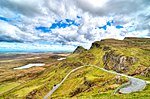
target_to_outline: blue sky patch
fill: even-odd
[[[5,22],[10,22],[11,20],[7,18],[3,17],[0,16],[0,20],[7,21]]]
[[[118,29],[125,28],[123,26],[119,25],[117,25],[116,28]]]
[[[14,22],[21,22],[20,19],[20,17],[19,16],[12,18],[8,18],[0,16],[0,20],[2,20],[14,26],[18,27],[18,25]]]
[[[79,16],[77,16],[77,18],[82,18]]]
[[[36,30],[40,30],[46,33],[48,32],[52,32],[50,31],[52,30],[47,27],[36,27]]]
[[[100,29],[102,29],[107,30],[107,26],[112,26],[114,22],[112,19],[112,21],[108,21],[106,24],[106,25],[98,27]]]
[[[97,27],[100,29],[102,29],[106,30],[107,29],[107,25],[105,25],[101,27]]]
[[[109,26],[113,25],[111,23],[111,22],[108,21],[107,24]]]
[[[114,20],[110,21],[109,20],[106,24],[106,25],[98,27],[100,29],[102,29],[107,30],[107,26],[113,26],[114,22]],[[114,27],[116,27],[116,29],[118,29],[125,28],[123,26],[119,25],[118,25]]]
[[[51,32],[52,29],[60,28],[64,28],[69,27],[73,25],[75,26],[79,26],[81,24],[75,22],[77,21],[69,19],[68,19],[63,20],[65,21],[60,20],[59,22],[59,20],[55,20],[54,24],[53,22],[52,25],[49,27],[44,27],[42,26],[34,28],[37,30],[41,30],[43,32],[48,33],[46,32]],[[78,15],[77,18],[80,18]]]

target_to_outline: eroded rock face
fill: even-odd
[[[37,90],[34,90],[30,92],[26,97],[26,99],[33,99],[34,95],[36,94]]]
[[[141,75],[146,77],[150,77],[150,67],[146,68],[142,73],[141,71]]]
[[[105,51],[111,50],[111,48],[107,46],[104,46],[102,50]]]
[[[90,49],[95,48],[100,48],[101,50],[102,47],[100,43],[100,41],[95,41],[97,42],[92,43],[92,45]]]
[[[117,72],[124,73],[122,72],[127,72],[129,70],[129,66],[133,65],[137,60],[136,58],[131,56],[132,57],[121,55],[117,55],[113,53],[116,51],[112,50],[110,51],[105,53],[105,55],[103,57],[104,68],[108,70],[113,70]]]

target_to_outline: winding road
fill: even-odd
[[[121,87],[117,88],[117,92],[118,91],[121,93],[125,93],[123,94],[128,93],[139,91],[142,91],[146,86],[147,83],[150,83],[149,81],[145,81],[141,79],[135,78],[130,76],[124,75],[126,74],[121,74],[113,71],[109,71],[103,68],[99,68],[101,67],[94,65],[89,65],[91,64],[87,65],[86,65],[78,67],[69,72],[61,82],[55,86],[53,88],[48,94],[44,96],[44,99],[46,99],[54,93],[63,83],[68,77],[71,73],[75,72],[75,71],[85,67],[90,66],[94,67],[109,73],[114,74],[121,76],[127,77],[129,80],[129,81],[126,85],[126,86],[122,87],[124,86],[119,86]]]

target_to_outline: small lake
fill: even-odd
[[[60,58],[56,60],[62,61],[60,60],[65,60],[67,58]]]
[[[46,64],[42,63],[31,63],[33,64],[28,64],[20,67],[14,68],[16,70],[21,69],[25,69],[30,68],[34,66],[44,66]]]

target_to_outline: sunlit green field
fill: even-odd
[[[12,99],[42,99],[52,89],[54,85],[60,83],[67,74],[72,70],[78,67],[90,64],[96,65],[102,68],[107,64],[111,71],[116,71],[113,66],[116,64],[120,64],[120,58],[123,57],[128,58],[126,57],[131,57],[135,58],[135,62],[132,64],[126,60],[124,63],[127,69],[127,71],[120,70],[119,72],[124,74],[129,75],[148,81],[150,81],[150,71],[143,71],[147,69],[146,68],[150,67],[150,52],[149,47],[141,46],[135,46],[137,42],[133,42],[133,46],[127,44],[123,41],[119,41],[110,39],[112,40],[108,40],[100,42],[95,42],[92,46],[90,50],[85,51],[81,53],[72,53],[68,56],[66,56],[66,60],[59,61],[57,60],[58,56],[54,56],[53,58],[48,55],[41,55],[39,59],[35,58],[25,59],[25,61],[20,60],[14,61],[7,63],[11,65],[0,63],[4,65],[0,67],[1,73],[0,83],[0,98],[5,99],[5,98]],[[121,85],[127,82],[129,80],[125,77],[121,77],[119,82],[116,78],[118,76],[103,71],[93,67],[84,67],[72,73],[62,85],[54,92],[50,98],[55,99],[109,99],[149,99],[150,95],[150,85],[148,84],[144,90],[138,92],[127,94],[114,94],[115,90]],[[17,67],[23,64],[32,63],[34,62],[42,62],[46,64],[44,67],[33,67],[28,69],[22,70],[13,71],[12,68]],[[109,55],[108,59],[103,60],[107,52]],[[146,76],[141,74],[142,72],[146,73]],[[119,58],[119,62],[115,61]],[[5,64],[6,68],[3,68]]]

